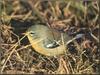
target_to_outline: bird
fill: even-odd
[[[30,43],[33,49],[37,52],[43,55],[48,56],[58,56],[64,54],[66,51],[66,44],[63,43],[65,43],[70,40],[71,40],[71,37],[66,34],[67,33],[61,32],[46,25],[38,24],[34,24],[36,25],[32,25],[32,26],[28,28],[27,33],[28,33],[27,36]]]

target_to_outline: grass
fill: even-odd
[[[17,1],[9,0],[1,0],[0,3],[0,73],[3,74],[30,74],[99,74],[100,66],[99,67],[100,63],[99,56],[100,58],[99,41],[99,22],[100,24],[99,18],[99,14],[100,10],[99,5],[99,1],[79,1],[81,2],[73,1],[66,1],[68,0],[59,1],[53,0],[55,1],[50,1],[30,0],[15,0]],[[85,34],[85,36],[73,42],[68,45],[66,50],[67,50],[65,54],[54,57],[50,57],[42,55],[34,51],[31,47],[31,45],[28,40],[25,34],[25,33],[29,27],[33,25],[39,23],[49,25],[56,30],[62,31],[69,35],[73,37],[79,34]]]

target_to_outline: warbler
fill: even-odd
[[[48,56],[55,56],[60,55],[65,53],[66,51],[65,46],[66,48],[66,44],[63,43],[65,43],[71,39],[71,37],[66,34],[67,33],[59,32],[59,31],[49,27],[48,26],[39,24],[40,25],[37,24],[35,25],[34,25],[28,28],[27,32],[28,32],[27,36],[29,40],[29,41],[34,49],[36,51],[41,54]]]

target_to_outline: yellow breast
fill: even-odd
[[[52,29],[49,28],[49,27],[42,25],[35,25],[31,26],[28,30],[29,34],[27,36],[31,44],[34,49],[35,50],[39,53],[47,56],[56,56],[62,54],[64,54],[65,50],[66,52],[65,48],[65,44],[62,43],[64,42],[66,42],[71,39],[69,36],[64,33],[64,34],[63,38],[64,36],[63,40],[64,38],[63,42],[62,42],[61,33],[56,30]],[[46,46],[44,45],[48,45],[50,41],[51,43],[53,41],[60,41],[60,42],[59,46],[51,48],[44,47]]]

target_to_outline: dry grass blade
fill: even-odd
[[[9,74],[13,73],[14,74],[100,74],[100,66],[99,68],[100,63],[99,58],[100,60],[99,41],[99,31],[100,31],[99,27],[100,23],[99,19],[100,15],[100,4],[99,0],[92,1],[82,0],[75,1],[71,0],[72,1],[66,0],[48,0],[20,0],[0,0],[0,74]],[[47,34],[42,38],[33,42],[30,44],[29,38],[25,37],[31,32],[26,32],[29,27],[36,24],[41,24],[45,26],[51,27],[50,29],[55,40],[55,37],[52,30],[57,30],[60,34],[61,32],[60,41],[58,37],[56,41],[58,45],[63,45],[60,50],[62,51],[62,47],[65,50],[64,54],[57,56],[50,57],[48,56],[43,55],[37,52],[35,49],[31,48],[33,45],[38,43],[44,39],[49,39],[46,36]],[[67,42],[64,38],[63,33],[71,37],[72,39]],[[53,49],[51,54],[56,53]],[[46,46],[52,46],[54,45],[50,44]],[[41,37],[43,34],[40,32]],[[27,33],[25,34],[23,36],[23,33]],[[40,46],[41,45],[37,46],[40,47]]]
[[[24,38],[27,36],[25,36],[21,38],[17,43],[12,46],[9,50],[12,50],[7,58],[4,63],[1,69],[1,73],[2,73],[4,69],[6,64],[15,50],[17,49],[15,48],[19,45],[17,45],[19,42],[20,41]]]

